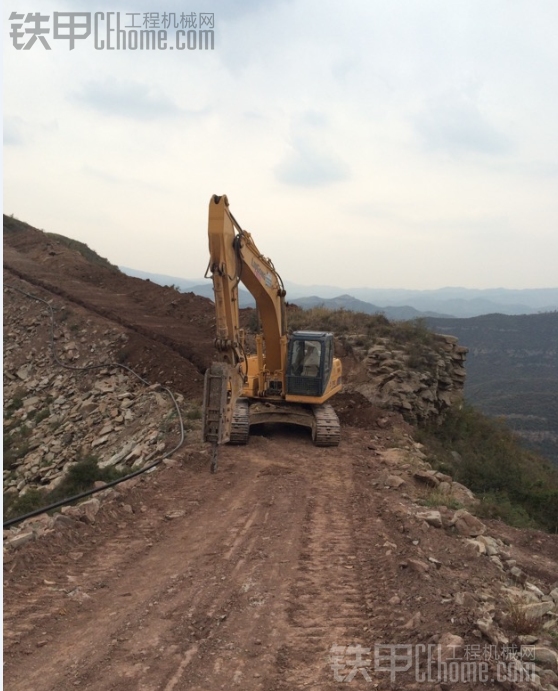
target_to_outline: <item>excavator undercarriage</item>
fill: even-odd
[[[275,424],[280,423],[302,426],[310,429],[313,443],[320,447],[338,446],[340,438],[340,425],[339,420],[331,404],[309,405],[256,400],[240,397],[232,404],[229,387],[229,367],[221,363],[215,363],[206,371],[203,408],[204,412],[203,427],[205,440],[218,444],[229,443],[239,445],[248,443],[251,425],[271,423]]]
[[[317,446],[338,446],[340,437],[340,426],[338,418],[331,404],[327,403],[320,405],[305,405],[301,404],[275,403],[264,401],[255,401],[249,407],[249,424],[282,423],[303,426],[311,429],[313,443]]]

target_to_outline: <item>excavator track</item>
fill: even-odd
[[[248,443],[249,435],[249,401],[243,398],[237,399],[233,414],[230,438],[230,444],[243,445]]]
[[[315,427],[313,433],[313,442],[315,446],[326,447],[335,447],[339,445],[340,439],[340,423],[337,415],[331,404],[326,403],[319,406],[314,406],[313,409],[315,421]]]

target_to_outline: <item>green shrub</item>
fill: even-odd
[[[536,528],[538,523],[529,516],[528,512],[520,505],[514,505],[506,493],[488,493],[480,497],[480,502],[475,508],[475,514],[480,518],[497,519],[518,528]]]
[[[23,406],[23,400],[26,394],[25,388],[18,387],[14,393],[9,404],[5,408],[4,415],[7,417],[11,417],[12,414]]]
[[[14,431],[3,434],[3,470],[11,470],[16,466],[18,461],[26,456],[29,451],[29,445],[27,438],[31,432],[26,426],[22,426]]]
[[[503,423],[485,416],[470,406],[464,406],[461,410],[451,409],[441,425],[424,428],[416,435],[416,439],[426,444],[434,461],[434,465],[443,465],[455,479],[467,486],[482,499],[477,511],[481,516],[498,518],[518,527],[535,526],[553,532],[558,532],[558,469],[541,457],[525,449]]]
[[[59,485],[51,491],[32,489],[17,499],[7,501],[4,506],[4,518],[11,518],[26,514],[34,510],[82,493],[93,488],[95,481],[111,482],[127,475],[129,471],[119,471],[112,467],[99,469],[97,456],[89,455],[72,466],[68,471]]]
[[[186,412],[185,417],[189,420],[198,420],[202,418],[202,412],[200,407],[199,406],[195,406],[191,408]]]
[[[426,507],[433,508],[440,506],[445,506],[453,510],[457,510],[464,507],[455,499],[451,493],[445,493],[436,488],[434,488],[426,492],[422,498],[417,502],[421,505]]]
[[[88,455],[70,468],[59,485],[48,494],[48,503],[52,503],[84,492],[92,488],[96,481],[110,482],[124,476],[127,473],[118,471],[113,467],[109,467],[100,469],[98,465],[98,458],[93,455]]]
[[[44,408],[36,414],[35,419],[35,423],[38,424],[45,419],[50,416],[50,410],[47,406],[47,408]]]
[[[9,495],[5,497],[4,506],[4,519],[21,516],[40,508],[45,505],[45,500],[46,494],[43,490],[31,489],[24,494],[18,497],[11,498]]]

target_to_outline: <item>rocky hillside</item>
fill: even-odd
[[[174,408],[173,403],[156,382],[149,387],[117,364],[129,344],[129,337],[123,328],[78,306],[68,307],[59,302],[52,341],[50,315],[45,306],[13,289],[4,288],[4,391],[5,401],[4,424],[4,496],[7,501],[33,489],[51,493],[59,486],[65,475],[78,461],[95,456],[99,461],[99,468],[113,467],[121,471],[137,469],[168,446]],[[22,280],[11,278],[11,285],[29,289]],[[53,348],[56,356],[67,368],[53,364]],[[45,291],[33,289],[46,297]],[[83,371],[79,368],[96,367]]]
[[[34,509],[37,504],[57,500],[83,489],[79,480],[70,487],[64,479],[73,467],[75,475],[91,473],[86,463],[96,464],[97,479],[110,479],[139,468],[170,448],[178,437],[175,406],[160,386],[171,385],[185,414],[198,418],[204,371],[211,358],[214,319],[209,301],[125,276],[83,244],[71,242],[37,230],[14,219],[5,216],[4,245],[4,473],[5,508],[10,516]]]
[[[106,319],[108,324],[121,326],[129,336],[125,352],[118,354],[121,359],[156,381],[171,381],[176,390],[188,396],[200,396],[203,386],[203,373],[211,360],[214,334],[214,313],[206,299],[190,294],[182,294],[171,288],[162,288],[145,281],[129,277],[112,268],[92,261],[70,243],[61,242],[52,236],[13,219],[4,217],[7,228],[4,232],[4,282],[8,283],[15,278],[21,278],[32,289],[43,289],[52,299],[57,298],[55,306],[60,311],[64,306],[70,311],[80,306],[89,313]]]

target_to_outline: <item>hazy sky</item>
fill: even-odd
[[[558,1],[546,0],[372,0],[338,3],[310,0],[211,0],[203,3],[107,2],[6,0],[4,10],[4,211],[41,228],[81,240],[118,265],[189,278],[201,277],[207,266],[207,207],[212,193],[227,194],[234,215],[286,279],[300,283],[326,283],[344,286],[435,288],[450,285],[470,287],[548,287],[558,285]],[[53,37],[54,12],[120,12],[121,26],[143,23],[143,12],[161,25],[164,13],[196,13],[214,12],[214,50],[106,50],[106,22],[99,21],[98,41],[105,41],[105,50],[94,50],[94,36],[76,40],[72,51],[68,39]],[[10,13],[26,14],[39,8],[46,17],[48,51],[39,38],[28,50],[16,50],[9,35],[13,22],[30,29],[32,22],[9,21]],[[176,45],[175,25],[168,29],[167,46]]]

